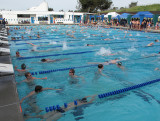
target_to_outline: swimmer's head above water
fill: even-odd
[[[93,46],[95,45],[87,44],[87,46]]]
[[[42,91],[42,86],[38,85],[35,87],[35,92],[38,93]]]
[[[24,63],[21,65],[21,69],[24,70],[26,69],[26,65]]]
[[[25,75],[26,79],[32,79],[32,76],[30,72],[26,72]]]
[[[99,69],[103,69],[103,64],[99,64],[98,67]]]
[[[160,41],[156,39],[155,42],[159,42]]]
[[[122,62],[118,62],[117,65],[122,66]]]
[[[16,53],[16,57],[20,57],[20,54],[18,50]]]
[[[70,77],[72,75],[74,75],[75,71],[74,69],[70,69],[69,72]]]
[[[46,62],[48,60],[44,59],[41,59],[41,62]]]

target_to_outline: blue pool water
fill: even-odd
[[[40,85],[44,87],[57,88],[63,89],[60,91],[56,91],[50,90],[42,92],[25,100],[24,101],[21,106],[24,114],[30,116],[45,115],[45,107],[56,105],[63,106],[64,103],[69,103],[88,95],[97,95],[116,90],[128,87],[156,79],[159,79],[159,71],[154,70],[156,67],[160,68],[160,58],[157,54],[160,50],[160,42],[154,42],[154,40],[160,38],[160,34],[156,33],[149,33],[134,31],[129,31],[117,29],[108,29],[100,27],[86,27],[63,25],[57,26],[26,26],[26,30],[22,25],[17,31],[13,28],[17,26],[10,27],[10,37],[19,37],[24,36],[23,40],[20,38],[10,42],[11,46],[10,46],[13,65],[19,67],[24,62],[33,74],[37,71],[37,75],[33,75],[33,77],[43,78],[47,76],[47,80],[35,80],[30,84],[25,83],[17,84],[17,87],[20,100],[34,90],[35,85]],[[150,120],[159,121],[160,117],[158,113],[160,112],[160,83],[158,82],[153,84],[137,89],[120,94],[100,99],[96,96],[96,98],[92,104],[80,106],[64,113],[59,119],[59,121],[127,121],[152,121]],[[97,65],[88,64],[91,62],[99,62],[99,63],[115,59],[116,58],[120,59],[125,69],[123,70],[117,67],[116,64],[104,65],[103,73],[109,77],[101,76],[96,77]],[[75,67],[76,75],[84,77],[84,81],[80,78],[76,80],[77,83],[71,85],[71,80],[69,77],[69,68],[74,68]],[[65,60],[53,63],[39,63],[42,58],[59,59],[68,58]],[[16,80],[18,83],[26,78],[16,71],[15,70]],[[34,104],[44,111],[37,113],[31,108]],[[36,52],[30,51],[34,48],[25,42],[33,43],[38,46]],[[17,59],[15,56],[17,49],[23,57]],[[40,118],[29,118],[25,121],[40,121]],[[54,70],[53,72],[40,74],[38,72],[47,71],[49,70]],[[155,46],[149,47],[145,46],[153,41]],[[36,37],[38,31],[41,37],[39,40]],[[85,46],[88,44],[94,45],[96,46]],[[32,39],[31,39],[27,36],[32,36]],[[107,38],[111,40],[104,41]],[[128,35],[132,34],[132,36]]]

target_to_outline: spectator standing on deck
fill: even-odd
[[[5,17],[2,21],[3,27],[5,27],[5,22],[6,24],[5,19]]]

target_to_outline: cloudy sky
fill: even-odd
[[[13,10],[25,10],[32,7],[37,6],[42,2],[45,0],[0,0],[0,9]],[[65,11],[72,10],[76,10],[77,0],[46,0],[48,3],[49,7],[53,8],[55,10],[53,11],[58,11],[62,9]],[[160,3],[160,0],[112,0],[114,6],[112,7],[128,7],[128,6],[131,2],[135,2],[138,1],[138,5],[143,5],[156,3]]]

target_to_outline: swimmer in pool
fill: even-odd
[[[26,65],[24,63],[21,65],[21,69],[17,69],[17,66],[15,66],[15,70],[19,72],[25,72],[29,70],[30,69],[26,69]]]
[[[16,53],[16,57],[22,57],[19,52],[18,50]]]
[[[103,40],[107,41],[112,39],[107,38]]]
[[[47,77],[41,78],[32,77],[32,76],[30,72],[26,72],[25,75],[26,79],[18,83],[19,84],[23,82],[27,82],[28,83],[33,81],[34,80],[40,79],[39,80],[47,79]]]
[[[87,46],[93,46],[95,45],[87,44]]]
[[[104,65],[115,64],[119,61],[121,61],[117,58],[116,58],[113,60],[102,62],[88,62],[88,64],[103,64]]]
[[[118,62],[117,64],[116,62],[117,67],[123,70],[125,70],[125,68],[126,67],[122,66],[122,62]]]
[[[102,72],[104,68],[103,64],[99,64],[98,67],[98,71],[95,72],[93,80],[92,80],[94,84],[100,77],[101,79],[101,76],[108,77],[106,78],[110,77],[108,76]]]
[[[66,108],[63,106],[58,109],[54,110],[56,111],[49,112],[43,115],[31,116],[26,116],[26,118],[39,118],[43,120],[44,119],[46,121],[56,121],[62,117],[63,116],[62,113],[64,113],[73,109],[84,105],[91,104],[95,99],[96,95],[91,95],[93,96],[86,96],[81,99],[74,100],[77,101],[77,105],[75,105],[75,102],[69,102],[71,103],[67,104],[67,108]],[[89,98],[91,99],[88,99]]]
[[[55,62],[59,61],[68,60],[70,58],[65,58],[63,59],[52,59],[54,60],[50,59],[41,59],[41,62],[46,63]]]
[[[24,36],[22,34],[21,39],[24,39]]]
[[[153,41],[152,43],[150,43],[146,46],[150,47],[148,46],[153,46],[154,45]]]
[[[108,76],[102,73],[102,72],[104,68],[105,67],[101,64],[99,64],[98,67],[98,73],[103,76],[108,77]]]
[[[26,96],[21,99],[20,103],[24,102],[22,101],[31,96],[39,93],[46,90],[61,90],[61,89],[47,88],[43,88],[42,86],[38,85],[35,87],[35,90],[31,92]]]
[[[29,36],[28,35],[29,39],[33,39],[31,38],[33,37]]]
[[[30,50],[33,52],[44,52],[55,51],[59,49],[54,49],[42,50],[37,50],[37,47],[41,47],[39,46],[38,46],[32,43],[26,43],[32,45],[34,47]]]
[[[157,40],[156,38],[155,42],[159,42],[158,38]]]
[[[37,34],[37,38],[40,38],[40,36],[41,35]]]
[[[75,70],[74,69],[70,69],[69,72],[70,81],[69,79],[70,84],[74,84],[78,83],[79,79],[78,81],[78,78],[81,78],[83,82],[85,82],[84,77],[75,75]]]
[[[153,69],[156,71],[158,71],[156,70],[160,71],[160,69],[158,68]]]

